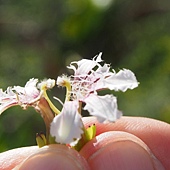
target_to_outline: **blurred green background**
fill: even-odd
[[[29,79],[33,77],[41,79],[46,78],[54,78],[63,73],[67,73],[65,67],[71,61],[83,58],[91,58],[96,55],[101,51],[103,52],[103,58],[107,63],[111,63],[114,69],[117,71],[122,68],[126,68],[130,69],[135,73],[140,84],[134,91],[129,90],[125,93],[119,92],[113,92],[118,98],[119,109],[123,111],[124,115],[133,116],[143,116],[158,119],[170,123],[170,18],[170,0],[127,0],[48,0],[0,0],[0,87],[5,90],[8,86],[18,85],[23,86]],[[35,136],[36,132],[44,131],[44,124],[42,118],[31,108],[25,111],[18,107],[12,107],[0,116],[0,152],[5,151],[12,148],[31,145],[35,145]],[[56,86],[49,94],[55,96],[61,95]]]

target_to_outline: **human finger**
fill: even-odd
[[[81,155],[85,157],[91,169],[92,170],[98,169],[99,170],[103,170],[105,169],[110,170],[114,169],[115,170],[130,170],[134,169],[143,170],[164,170],[164,168],[160,162],[153,154],[144,142],[143,143],[140,139],[133,135],[125,132],[117,131],[108,131],[110,132],[105,132],[101,134],[100,134],[94,138],[85,145],[80,152]]]
[[[170,155],[170,149],[169,145],[170,141],[170,125],[167,123],[160,121],[152,119],[135,117],[123,117],[116,122],[114,123],[109,123],[103,124],[99,123],[96,119],[92,117],[88,117],[83,119],[85,126],[88,126],[95,123],[97,128],[97,135],[110,131],[121,131],[129,133],[134,135],[139,138],[148,146],[151,151],[158,159],[164,165],[165,169],[170,169],[169,159]]]
[[[89,168],[87,163],[85,159],[81,156],[80,156],[78,152],[68,147],[67,146],[54,144],[55,145],[50,145],[40,148],[29,147],[25,148],[20,148],[18,153],[18,149],[11,151],[10,152],[11,157],[14,157],[13,161],[12,161],[9,166],[9,159],[7,159],[6,164],[7,165],[3,165],[0,169],[6,170],[10,169],[19,170],[40,170],[47,169],[51,170],[56,169],[56,170],[61,169],[65,170],[69,169],[82,170],[88,170]],[[4,160],[9,154],[3,153]],[[30,152],[27,152],[29,148]]]

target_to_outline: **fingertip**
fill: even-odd
[[[139,138],[146,143],[146,144],[150,149],[155,156],[161,161],[165,168],[166,169],[170,169],[169,159],[170,155],[170,149],[169,145],[170,141],[170,124],[166,123],[165,122],[149,118],[139,117],[129,117],[123,116],[114,123],[101,124],[93,117],[83,118],[83,121],[85,125],[85,127],[94,123],[96,124],[96,134],[99,135],[108,131],[123,131],[134,135]]]
[[[94,169],[103,170],[103,169],[126,170],[136,169],[141,170],[145,169],[146,170],[162,170],[164,169],[162,165],[151,152],[149,148],[138,138],[133,135],[129,134],[125,132],[107,132],[98,136],[94,139],[84,146],[80,152],[87,160],[89,165],[92,170]],[[88,151],[92,151],[89,154]]]
[[[39,149],[40,150],[36,153],[27,158],[25,161],[15,168],[15,170],[42,170],[46,169],[53,170],[53,169],[60,170],[60,169],[65,170],[71,169],[80,170],[88,170],[89,168],[89,167],[85,159],[79,155],[76,151],[63,145],[50,145]]]
[[[25,147],[13,149],[2,153],[0,153],[0,169],[6,170],[10,170],[12,169],[19,164],[28,157],[28,156],[33,154],[37,152],[37,150],[38,150],[40,149],[36,146],[32,146],[28,147]]]

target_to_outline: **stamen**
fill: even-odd
[[[43,84],[41,87],[42,93],[44,97],[47,101],[50,106],[50,108],[55,112],[53,113],[59,114],[60,112],[54,105],[49,98],[46,92],[47,88],[46,89],[46,84]]]

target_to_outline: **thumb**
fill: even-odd
[[[59,145],[55,144],[56,145],[51,145],[40,148],[37,152],[29,157],[25,160],[18,166],[13,169],[16,170],[47,170],[47,169],[51,170],[55,169],[56,170],[67,170],[71,169],[78,170],[89,170],[88,164],[84,158],[80,156],[78,152],[68,147],[63,145]]]
[[[115,131],[106,132],[99,135],[84,146],[80,152],[80,154],[84,156],[87,160],[91,169],[104,170],[104,169],[111,170],[111,169],[118,170],[164,170],[164,167],[162,165],[151,152],[144,142],[143,143],[140,139],[133,135],[125,132]]]

